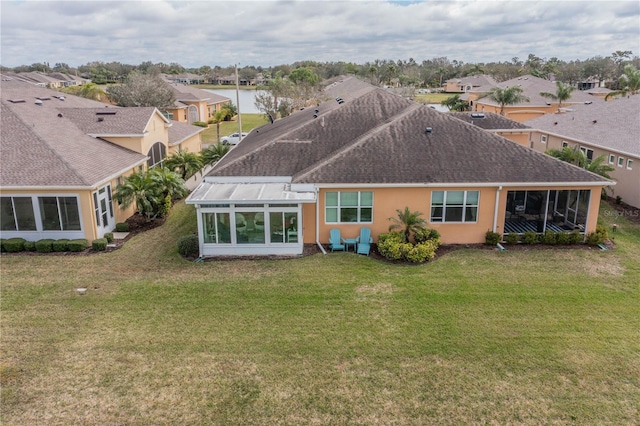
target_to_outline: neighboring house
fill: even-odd
[[[603,87],[595,87],[597,88],[589,89],[585,89],[585,92],[592,96],[593,96],[600,99],[605,99],[607,95],[608,95],[613,92],[613,90]]]
[[[552,93],[556,93],[556,82],[547,80],[529,75],[525,75],[498,84],[497,86],[504,88],[518,86],[523,89],[523,95],[529,98],[529,102],[524,102],[512,105],[506,105],[504,108],[504,115],[509,118],[519,122],[523,122],[546,114],[550,114],[558,112],[558,102],[540,95],[541,92]],[[489,112],[500,113],[500,105],[486,96],[482,96],[489,93],[490,89],[483,94],[468,97],[472,110],[479,112]],[[600,98],[592,96],[583,91],[575,90],[570,99],[562,103],[562,107],[565,108],[578,104],[603,102]]]
[[[226,104],[232,101],[229,98],[204,90],[180,83],[168,83],[175,94],[176,100],[173,107],[166,108],[166,112],[169,118],[175,121],[190,124],[197,121],[206,122],[215,115],[216,112],[221,110]]]
[[[370,227],[374,240],[388,229],[397,209],[409,208],[423,213],[429,227],[439,230],[443,243],[484,243],[486,232],[563,231],[577,230],[585,234],[595,230],[602,188],[612,182],[582,169],[517,144],[463,121],[350,77],[335,82],[324,90],[328,101],[255,129],[214,166],[185,202],[196,206],[201,256],[246,255],[295,255],[303,253],[303,244],[327,244],[331,228],[338,228],[344,238],[355,238],[362,227]]]
[[[80,77],[69,74],[56,72],[57,73],[52,73],[48,74],[48,77],[55,79],[60,81],[60,87],[79,86],[89,83],[90,81]]]
[[[113,198],[113,191],[123,178],[135,171],[161,164],[165,156],[180,149],[196,152],[200,151],[200,134],[203,128],[169,121],[156,108],[118,108],[84,98],[72,96],[4,76],[0,80],[1,117],[0,140],[0,238],[20,237],[33,241],[46,238],[85,238],[90,241],[101,237],[134,213],[133,207],[121,209]]]
[[[162,74],[164,79],[173,83],[190,84],[202,84],[206,82],[206,76],[190,73],[182,73],[180,74]]]
[[[454,78],[446,81],[444,90],[448,93],[462,93],[475,92],[481,87],[493,87],[498,84],[493,77],[486,75],[474,75],[461,78]]]
[[[616,99],[612,101],[585,105],[574,105],[564,113],[543,116],[526,122],[532,129],[530,140],[531,145],[535,150],[543,152],[549,149],[560,149],[566,146],[581,149],[590,160],[605,155],[605,163],[616,168],[610,174],[617,182],[613,192],[630,205],[640,207],[640,94],[628,97]]]
[[[485,130],[506,138],[523,146],[529,146],[531,128],[527,125],[510,119],[495,113],[488,112],[484,113],[474,112],[450,112],[449,114],[454,117],[479,127]]]

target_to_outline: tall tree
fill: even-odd
[[[575,89],[575,87],[564,83],[560,81],[556,81],[556,93],[542,92],[541,91],[540,95],[558,102],[558,111],[562,106],[562,102],[567,100],[571,98],[572,93]]]
[[[174,153],[164,160],[163,165],[167,169],[178,173],[183,180],[187,180],[201,170],[203,166],[200,156],[198,154],[189,152],[185,150]]]
[[[107,94],[118,106],[131,107],[137,106],[146,107],[152,106],[161,109],[169,107],[173,105],[176,99],[174,94],[169,85],[158,75],[149,75],[136,72],[132,72],[126,79],[124,83],[116,85],[110,85],[107,89]]]
[[[496,87],[491,90],[487,96],[492,100],[500,105],[500,115],[504,115],[504,107],[508,105],[512,105],[517,104],[523,102],[528,102],[529,98],[523,94],[523,89],[518,86],[513,86],[504,88],[500,87]]]

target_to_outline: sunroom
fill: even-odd
[[[198,231],[201,257],[216,256],[279,255],[300,255],[303,251],[302,204],[316,202],[316,189],[310,185],[292,185],[286,182],[209,182],[205,181],[187,198],[186,203],[196,205]]]

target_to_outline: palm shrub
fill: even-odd
[[[164,160],[163,167],[178,174],[183,180],[187,180],[201,170],[203,166],[202,160],[200,155],[183,150],[185,151],[180,151],[173,154]]]
[[[406,206],[404,210],[397,209],[396,211],[398,216],[397,218],[392,217],[388,219],[393,222],[389,227],[389,231],[400,230],[403,232],[405,242],[410,242],[411,233],[422,231],[426,228],[427,221],[422,217],[422,212],[413,212]]]
[[[215,144],[204,150],[200,154],[201,161],[204,166],[209,165],[213,165],[218,162],[221,158],[229,152],[231,146],[220,144]]]

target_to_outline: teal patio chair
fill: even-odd
[[[371,236],[371,232],[369,228],[364,227],[360,229],[360,234],[357,238],[357,254],[364,254],[368,256],[370,252],[371,244],[373,240]]]
[[[332,252],[335,250],[340,250],[344,251],[345,247],[343,239],[341,238],[340,231],[340,230],[335,228],[330,230],[330,239],[329,237],[330,248]]]

